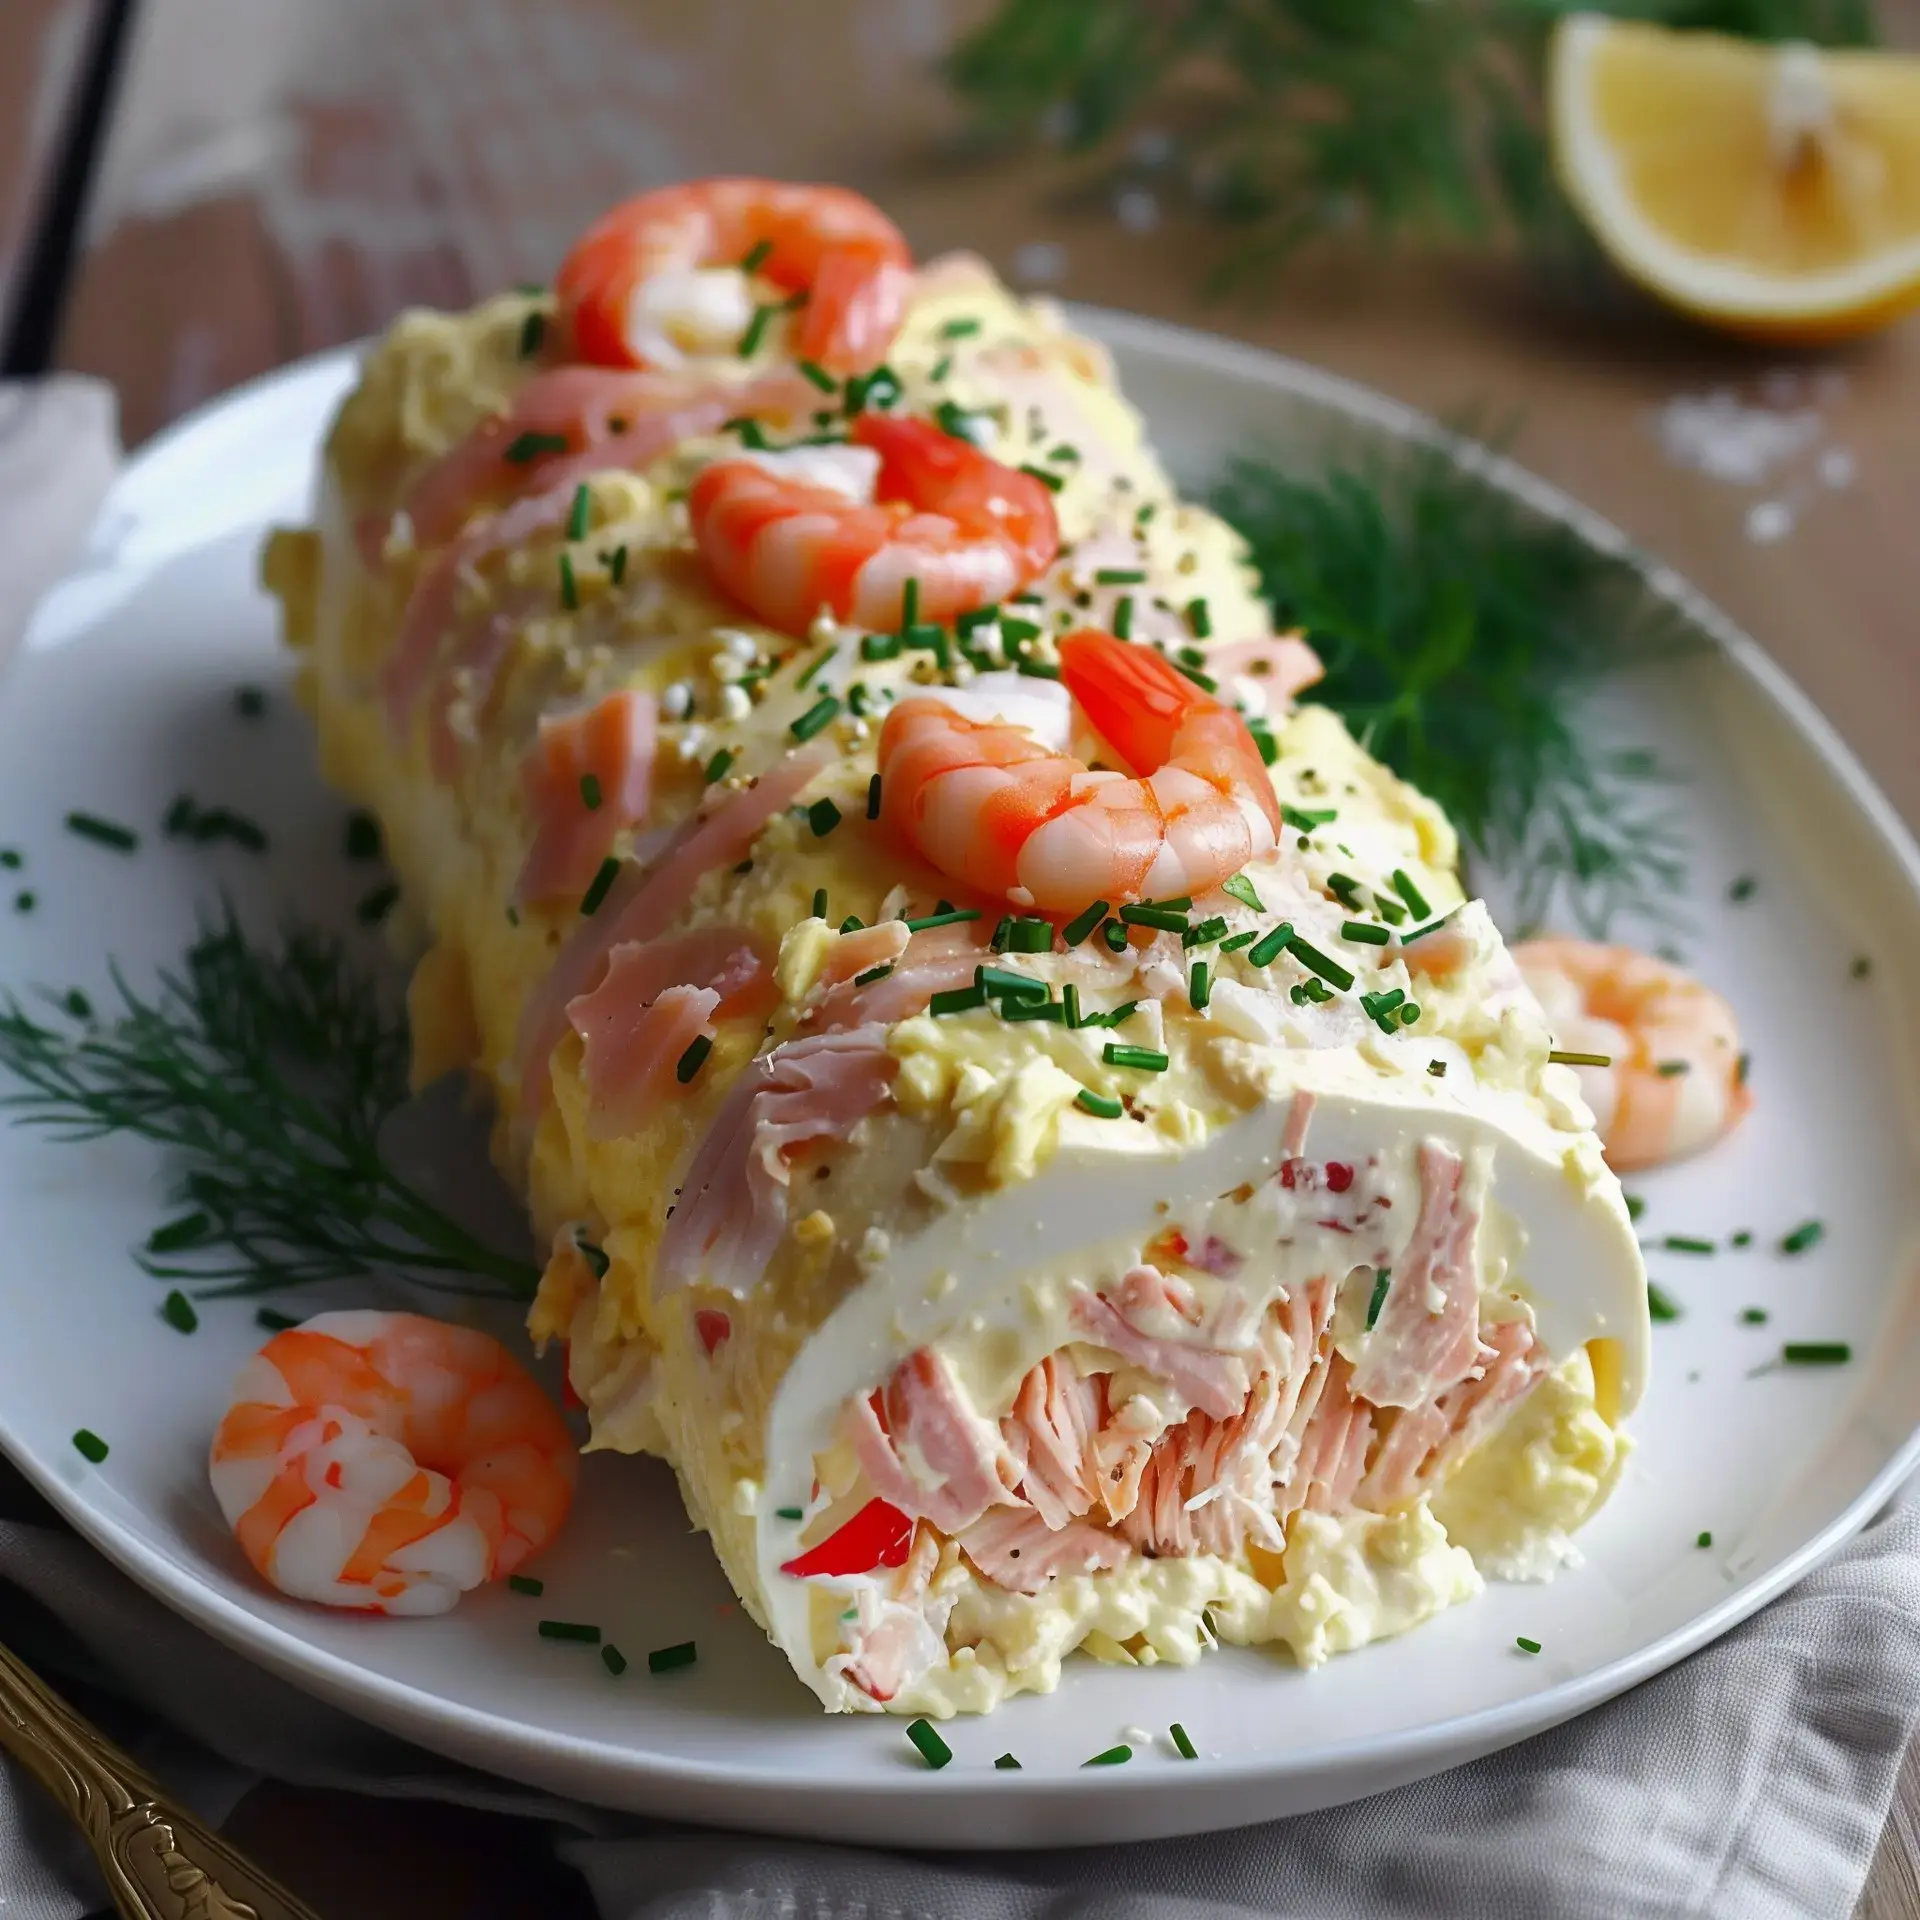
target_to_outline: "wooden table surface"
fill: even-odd
[[[129,444],[243,378],[376,328],[407,302],[458,303],[491,286],[548,274],[572,233],[604,203],[639,186],[717,169],[841,179],[881,197],[922,253],[966,245],[1034,288],[1230,333],[1336,370],[1437,413],[1514,419],[1518,457],[1606,514],[1721,603],[1813,694],[1908,819],[1920,824],[1920,759],[1911,742],[1920,695],[1920,323],[1838,353],[1792,359],[1713,339],[1623,300],[1601,312],[1557,305],[1511,264],[1357,258],[1298,266],[1249,305],[1210,306],[1197,293],[1218,236],[1157,199],[1118,210],[1062,158],[972,162],[950,144],[956,117],[929,64],[984,8],[979,0],[829,0],[775,11],[748,0],[331,0],[147,0],[133,38],[59,359],[117,384]],[[577,1880],[547,1860],[540,1836],[495,1818],[270,1787],[242,1806],[234,1831],[331,1916],[564,1916],[588,1910]],[[6,0],[0,11],[0,308],[89,16],[104,0]],[[1810,416],[1812,443],[1765,486],[1735,484],[1679,465],[1656,427],[1677,397],[1715,393]],[[1920,1914],[1920,1769],[1912,1761],[1859,1911],[1873,1920]],[[1897,39],[1920,46],[1920,0],[1882,9]],[[1772,502],[1793,522],[1783,538],[1756,540],[1752,513]]]

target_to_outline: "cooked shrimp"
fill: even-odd
[[[576,1444],[555,1407],[516,1359],[487,1334],[403,1312],[348,1311],[321,1314],[272,1338],[242,1369],[212,1444],[209,1473],[216,1498],[250,1562],[274,1586],[293,1597],[374,1613],[420,1615],[449,1610],[464,1591],[512,1572],[551,1540],[568,1514],[576,1477]]]
[[[913,284],[911,251],[898,229],[866,198],[843,188],[723,176],[647,192],[612,209],[591,226],[568,254],[555,281],[561,315],[574,352],[585,361],[610,366],[670,366],[680,363],[689,319],[724,323],[726,339],[694,343],[735,354],[756,313],[750,282],[761,279],[799,305],[789,344],[793,356],[845,373],[868,369],[883,359],[904,315]]]
[[[1023,727],[965,717],[936,694],[903,699],[887,716],[878,747],[884,817],[941,873],[1020,906],[1069,915],[1102,898],[1115,905],[1203,893],[1276,847],[1282,822],[1270,778],[1244,720],[1148,648],[1084,630],[1060,641],[1061,678],[1085,719],[1131,772],[1094,771],[1084,761],[1039,742]]]
[[[1610,1066],[1576,1068],[1612,1168],[1621,1172],[1650,1167],[1698,1152],[1732,1129],[1752,1106],[1737,1021],[1727,1002],[1680,968],[1629,948],[1571,939],[1542,939],[1515,946],[1514,958],[1549,1019],[1558,1048],[1609,1056]]]
[[[1048,487],[925,421],[865,413],[852,425],[852,446],[726,459],[704,469],[689,490],[687,505],[694,536],[714,581],[770,625],[803,637],[824,607],[841,620],[884,632],[909,619],[941,623],[1009,596],[1043,573],[1058,552],[1058,528]]]

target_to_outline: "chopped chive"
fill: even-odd
[[[559,557],[560,596],[563,609],[569,611],[578,610],[580,604],[577,582],[570,553],[562,552]]]
[[[616,856],[608,855],[603,860],[593,880],[581,901],[579,910],[582,917],[590,917],[599,909],[618,874],[620,864]]]
[[[1101,568],[1096,570],[1094,578],[1097,585],[1106,586],[1137,585],[1145,583],[1147,576],[1144,570],[1124,568]]]
[[[864,924],[857,915],[849,915],[840,924],[838,931],[842,934],[850,933],[861,930]]]
[[[1021,999],[1034,998],[1045,1000],[1050,996],[1046,983],[1024,975],[981,964],[975,971],[975,984],[981,987],[989,994],[1009,994]]]
[[[716,783],[725,776],[735,762],[736,754],[732,748],[720,748],[710,757],[703,769],[703,778],[708,785]]]
[[[1744,1050],[1736,1057],[1735,1078],[1736,1085],[1744,1087],[1748,1082],[1751,1063],[1751,1054]]]
[[[773,240],[763,238],[752,247],[739,263],[739,270],[745,274],[751,274],[757,271],[771,255],[773,250]]]
[[[1150,904],[1123,905],[1119,910],[1119,919],[1125,924],[1152,928],[1157,930],[1184,934],[1189,924],[1187,914],[1183,911]]]
[[[1222,883],[1222,890],[1256,912],[1264,912],[1264,907],[1253,885],[1244,873],[1236,873]]]
[[[1093,1116],[1108,1119],[1116,1119],[1122,1116],[1124,1109],[1123,1102],[1118,1098],[1099,1093],[1089,1088],[1082,1087],[1076,1096],[1076,1105]]]
[[[904,923],[910,933],[956,924],[977,921],[982,917],[980,909],[946,909],[927,915],[907,919]]]
[[[1061,678],[1061,670],[1058,664],[1031,658],[1023,655],[1016,662],[1016,670],[1021,676],[1057,681]]]
[[[0,848],[0,868],[17,871],[23,866],[23,857],[16,848]]]
[[[1305,810],[1283,803],[1281,809],[1282,822],[1302,832],[1310,832],[1337,819],[1337,809],[1325,809]]]
[[[1378,1271],[1371,1294],[1366,1319],[1366,1327],[1370,1330],[1375,1326],[1391,1286],[1391,1268],[1383,1268]]]
[[[236,690],[234,697],[235,710],[240,717],[251,719],[260,717],[266,710],[267,699],[263,690],[254,686],[242,686]]]
[[[572,541],[583,540],[588,530],[591,506],[591,489],[584,480],[577,486],[571,505],[566,530],[568,539]]]
[[[568,451],[570,443],[566,435],[528,430],[521,433],[503,450],[503,459],[514,464],[526,464],[549,455],[560,454]]]
[[[837,391],[838,383],[834,376],[816,362],[809,360],[801,360],[796,363],[798,372],[820,391],[830,394]]]
[[[742,445],[749,450],[767,450],[770,444],[759,421],[752,417],[743,415],[724,421],[722,430],[736,433]]]
[[[1349,919],[1343,922],[1340,932],[1343,938],[1356,943],[1383,946],[1389,943],[1392,937],[1390,929],[1384,926]]]
[[[902,644],[899,634],[868,633],[861,636],[860,649],[862,658],[870,662],[882,662],[897,657],[901,650]]]
[[[1116,954],[1124,953],[1130,944],[1127,927],[1118,920],[1109,920],[1102,929],[1102,936],[1110,950]]]
[[[796,739],[803,742],[812,738],[830,724],[840,712],[842,704],[838,697],[830,694],[824,696],[791,724],[790,731]]]
[[[1191,1007],[1196,1011],[1205,1011],[1209,1006],[1211,994],[1211,981],[1209,964],[1205,960],[1191,963],[1189,978],[1189,999]]]
[[[140,838],[135,831],[121,824],[87,812],[77,810],[66,813],[65,826],[73,833],[117,852],[129,853],[137,849]]]
[[[1681,1316],[1681,1307],[1656,1283],[1649,1281],[1647,1288],[1649,1314],[1652,1321],[1665,1323],[1673,1321]]]
[[[1248,729],[1264,764],[1270,767],[1276,763],[1280,756],[1279,744],[1270,727],[1263,721],[1248,721]]]
[[[1408,917],[1407,909],[1396,900],[1384,894],[1376,894],[1374,901],[1374,908],[1390,925],[1396,928],[1404,924]]]
[[[1141,1003],[1137,999],[1122,1003],[1102,1014],[1085,1016],[1085,1024],[1089,1026],[1097,1025],[1109,1028],[1116,1028],[1131,1016]]]
[[[1189,950],[1195,947],[1207,945],[1225,938],[1229,925],[1223,917],[1213,916],[1197,925],[1191,926],[1182,934],[1182,947]]]
[[[398,884],[389,883],[372,890],[361,899],[356,908],[356,917],[361,925],[376,926],[385,919],[399,899]]]
[[[947,340],[956,340],[978,334],[981,329],[982,323],[978,318],[963,316],[946,321],[940,328],[940,337]]]
[[[818,656],[796,679],[796,688],[807,689],[823,670],[832,662],[836,655],[836,649],[831,645],[823,649]]]
[[[1762,1325],[1767,1323],[1769,1316],[1766,1309],[1758,1307],[1749,1307],[1741,1311],[1740,1319],[1746,1325]]]
[[[738,343],[738,357],[745,359],[751,358],[759,349],[768,323],[785,308],[782,304],[757,305]]]
[[[108,1444],[89,1429],[81,1428],[72,1435],[72,1443],[85,1459],[94,1464],[100,1464],[107,1459],[109,1452]]]
[[[894,963],[880,964],[854,976],[853,984],[857,987],[864,987],[875,983],[887,977],[895,970]]]
[[[997,1757],[993,1763],[995,1770],[1021,1770],[1021,1764],[1010,1751]]]
[[[1645,1213],[1646,1201],[1642,1196],[1630,1193],[1622,1195],[1630,1221],[1636,1221]]]
[[[1096,900],[1066,924],[1062,930],[1062,937],[1066,945],[1070,948],[1079,946],[1095,931],[1110,910],[1108,901]]]
[[[815,837],[824,837],[833,831],[842,818],[840,810],[831,798],[823,797],[808,805],[807,816],[810,827]]]
[[[1714,1241],[1698,1237],[1669,1234],[1662,1239],[1663,1250],[1700,1255],[1711,1255],[1717,1251]]]
[[[1268,967],[1288,947],[1293,937],[1293,928],[1290,922],[1282,922],[1263,937],[1251,949],[1248,954],[1249,963],[1258,968]]]
[[[659,1674],[689,1667],[697,1661],[697,1643],[692,1640],[651,1650],[648,1655],[648,1665],[650,1673]]]
[[[1757,889],[1757,881],[1752,875],[1743,875],[1736,878],[1728,887],[1728,899],[1736,904],[1743,903],[1752,897]]]
[[[1224,940],[1221,944],[1221,950],[1223,954],[1235,952],[1252,945],[1260,938],[1259,929],[1250,929]]]
[[[255,1321],[258,1326],[272,1333],[285,1331],[301,1324],[299,1317],[271,1307],[263,1307],[256,1310]]]
[[[815,888],[812,898],[810,917],[825,920],[828,916],[829,895],[826,887]]]
[[[1352,911],[1362,910],[1358,881],[1347,874],[1336,872],[1328,875],[1325,883],[1327,891]]]
[[[1287,942],[1291,954],[1308,970],[1318,975],[1338,991],[1345,991],[1353,986],[1355,976],[1345,968],[1321,953],[1296,935]]]
[[[198,1314],[191,1300],[182,1292],[176,1289],[168,1292],[161,1310],[162,1316],[168,1324],[183,1334],[190,1334],[197,1330],[199,1323]]]
[[[1612,1056],[1591,1052],[1556,1049],[1548,1051],[1548,1063],[1567,1065],[1605,1068],[1613,1065]]]
[[[600,1658],[610,1674],[617,1678],[622,1676],[627,1670],[629,1664],[620,1650],[609,1642],[600,1647]]]
[[[1118,1744],[1097,1754],[1083,1763],[1083,1767],[1105,1766],[1123,1764],[1132,1758],[1132,1748],[1125,1744]]]
[[[155,1254],[166,1254],[197,1246],[205,1237],[211,1224],[207,1213],[197,1211],[177,1218],[155,1229],[146,1242],[146,1251]]]
[[[598,811],[603,802],[603,792],[598,776],[590,772],[582,775],[580,782],[580,792],[584,806],[590,811]]]
[[[1065,1010],[1061,1002],[1007,998],[1002,1001],[999,1009],[1003,1019],[1009,1022],[1042,1021],[1064,1024]]]
[[[1062,1004],[1065,1011],[1065,1023],[1070,1030],[1078,1030],[1084,1025],[1078,985],[1070,981],[1062,986]]]
[[[576,1227],[573,1242],[595,1279],[605,1279],[611,1264],[609,1257],[602,1248],[585,1237],[582,1231]]]
[[[967,1012],[985,1006],[987,998],[984,988],[973,986],[934,993],[929,1000],[929,1012],[936,1017]]]
[[[1023,619],[1011,617],[1003,617],[1000,623],[1003,640],[1010,646],[1017,647],[1040,637],[1044,629],[1039,624]]]
[[[1213,630],[1208,602],[1205,597],[1197,597],[1189,602],[1185,610],[1185,616],[1190,631],[1198,640],[1210,638]]]
[[[1059,476],[1031,463],[1023,463],[1019,466],[1018,471],[1040,482],[1053,492],[1060,492],[1065,481]]]
[[[1169,1734],[1175,1748],[1183,1759],[1195,1760],[1199,1757],[1196,1749],[1183,1725],[1177,1722],[1170,1725]]]
[[[624,543],[614,548],[610,555],[601,556],[608,566],[609,580],[615,587],[622,583],[628,555],[628,549]]]
[[[776,1517],[789,1522],[798,1522],[804,1519],[804,1510],[799,1507],[781,1507],[776,1510]]]
[[[990,941],[991,950],[996,953],[1004,953],[1007,949],[1012,936],[1013,916],[1005,914],[997,923]]]
[[[1523,1636],[1518,1636],[1515,1642],[1516,1647],[1521,1651],[1530,1655],[1536,1655],[1542,1651],[1541,1643],[1536,1640]]]
[[[920,591],[918,577],[908,577],[902,589],[900,626],[903,631],[918,624]]]
[[[1163,1051],[1110,1042],[1102,1050],[1106,1064],[1152,1072],[1164,1072],[1170,1068],[1170,1056]]]
[[[1689,1063],[1683,1060],[1671,1060],[1656,1063],[1655,1072],[1662,1078],[1672,1078],[1685,1075],[1689,1070]]]
[[[547,1619],[538,1622],[538,1634],[542,1639],[588,1644],[599,1644],[601,1631],[598,1625]]]
[[[377,821],[368,813],[356,811],[347,818],[344,835],[344,852],[349,860],[358,862],[378,858],[381,851],[381,836]]]
[[[1437,1058],[1429,1061],[1426,1071],[1430,1077],[1439,1078],[1445,1078],[1447,1064],[1445,1060]]]
[[[1122,596],[1116,603],[1110,625],[1114,637],[1124,640],[1131,639],[1135,598],[1129,594]],[[1188,677],[1204,683],[1208,691],[1214,691],[1214,685],[1192,669],[1181,669]]]
[[[941,1770],[953,1760],[952,1750],[931,1723],[922,1717],[910,1723],[906,1729],[907,1737],[931,1770]]]
[[[1850,977],[1856,980],[1867,978],[1871,971],[1871,961],[1866,955],[1859,955],[1854,958],[1850,965]]]
[[[546,330],[546,315],[536,309],[528,313],[523,320],[518,343],[519,356],[523,359],[533,359],[541,350]]]
[[[1783,1345],[1781,1357],[1783,1362],[1790,1365],[1835,1365],[1848,1363],[1852,1357],[1850,1344],[1841,1342],[1790,1342]]]
[[[1425,920],[1431,915],[1432,909],[1416,884],[1404,869],[1395,868],[1391,876],[1394,889],[1416,919]]]
[[[1824,1236],[1824,1224],[1816,1219],[1806,1221],[1783,1237],[1779,1243],[1779,1252],[1790,1255],[1798,1255],[1817,1245]]]
[[[690,1083],[698,1073],[712,1050],[713,1042],[709,1036],[703,1034],[696,1036],[680,1057],[676,1066],[676,1077],[682,1085]]]
[[[1711,1548],[1714,1539],[1710,1530],[1703,1530],[1696,1535],[1696,1547],[1702,1549]]]
[[[508,1575],[506,1584],[514,1592],[531,1597],[540,1597],[544,1592],[544,1582],[536,1577],[519,1574]]]
[[[1008,950],[1021,953],[1046,953],[1052,950],[1054,930],[1051,922],[1041,917],[1022,916],[1014,919],[1009,935]]]
[[[1060,443],[1049,449],[1046,458],[1056,464],[1076,464],[1081,458],[1080,449],[1069,443]]]

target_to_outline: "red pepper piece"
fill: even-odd
[[[695,1328],[706,1352],[710,1357],[720,1345],[729,1338],[731,1331],[730,1318],[724,1311],[703,1308],[696,1310],[694,1317]]]
[[[783,1565],[780,1571],[798,1578],[868,1573],[879,1567],[898,1567],[905,1563],[911,1547],[914,1523],[908,1516],[884,1500],[875,1497],[819,1545]]]

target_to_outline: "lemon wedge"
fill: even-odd
[[[1920,301],[1920,61],[1880,52],[1827,52],[1799,42],[1771,45],[1574,14],[1559,25],[1550,54],[1549,91],[1555,162],[1563,188],[1618,268],[1663,300],[1709,322],[1768,339],[1817,342],[1868,331]]]

